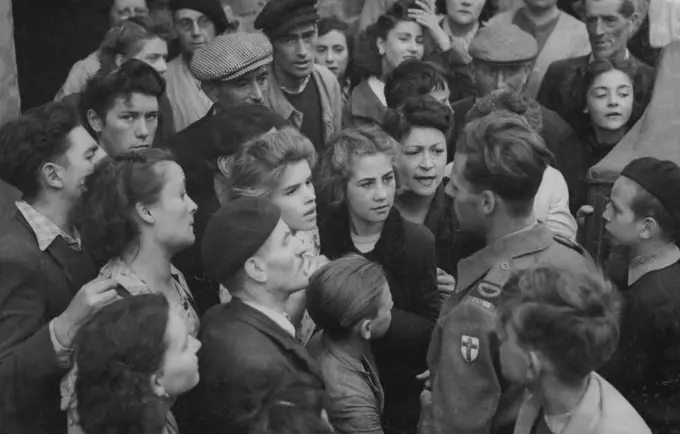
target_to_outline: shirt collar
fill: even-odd
[[[296,333],[295,328],[291,322],[289,316],[284,313],[250,301],[240,300],[245,304],[259,311],[273,321],[291,335],[295,337]]]
[[[628,275],[628,284],[632,285],[645,275],[651,272],[660,270],[666,268],[680,260],[680,250],[676,245],[671,243],[654,252],[647,254],[638,256],[632,259],[629,266]]]
[[[73,235],[69,235],[47,217],[39,212],[25,201],[17,201],[15,204],[34,232],[37,240],[39,249],[44,252],[54,241],[60,235],[71,248],[80,251],[82,246],[80,235],[75,227],[72,228]]]
[[[630,53],[628,49],[626,49],[624,60],[629,60],[630,58]],[[591,53],[589,59],[589,63],[593,63],[595,60],[594,53]]]

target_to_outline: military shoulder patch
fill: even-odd
[[[462,335],[461,340],[461,353],[464,360],[468,363],[472,363],[477,359],[479,352],[479,338],[473,337],[466,335]]]
[[[583,246],[561,234],[555,233],[552,238],[558,243],[575,251],[583,256],[589,256]]]

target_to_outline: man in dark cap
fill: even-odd
[[[272,374],[306,373],[321,376],[315,361],[295,337],[295,328],[284,310],[289,297],[307,286],[311,265],[303,256],[304,247],[292,236],[290,229],[281,218],[281,211],[270,200],[260,197],[244,197],[228,203],[210,220],[203,237],[202,246],[204,265],[208,276],[229,288],[233,298],[231,302],[213,307],[203,316],[198,337],[202,343],[199,359],[200,384],[181,403],[184,410],[178,418],[182,432],[213,433],[238,432],[238,420],[253,410],[252,390],[257,390],[260,380]]]
[[[642,115],[651,98],[655,77],[655,70],[630,54],[626,45],[636,29],[641,18],[637,8],[637,3],[647,0],[585,0],[586,17],[585,21],[593,54],[557,61],[548,68],[536,100],[548,108],[556,112],[580,134],[588,124],[589,118],[585,112],[586,102],[588,65],[595,60],[607,60],[615,64],[622,61],[629,62],[633,71],[635,109],[631,118],[631,124],[635,123]]]
[[[203,49],[196,53],[190,65],[192,75],[201,82],[201,87],[210,100],[215,104],[208,115],[212,115],[224,108],[236,104],[263,104],[269,88],[269,66],[272,61],[272,46],[266,36],[258,33],[248,33],[238,32],[217,37]]]
[[[605,229],[615,245],[628,247],[630,259],[626,282],[620,285],[624,299],[624,308],[621,319],[621,335],[618,349],[608,364],[599,372],[628,399],[645,420],[655,434],[668,434],[680,432],[679,396],[680,378],[680,251],[675,243],[680,230],[680,167],[672,162],[646,157],[635,160],[626,166],[612,188],[610,200],[602,217],[606,222]]]
[[[263,31],[272,43],[274,51],[270,89],[266,99],[268,106],[288,120],[312,141],[317,151],[321,151],[325,143],[330,136],[341,129],[342,107],[342,98],[340,86],[336,78],[326,67],[315,64],[314,60],[317,37],[317,22],[319,18],[316,7],[316,0],[271,0],[260,13],[255,21],[255,28]]]
[[[209,218],[219,210],[221,204],[229,202],[227,192],[230,186],[228,178],[230,160],[241,144],[274,128],[278,129],[289,124],[280,116],[264,106],[252,104],[242,104],[228,106],[213,116],[207,116],[163,142],[162,146],[172,151],[185,173],[187,194],[197,203],[198,209],[194,217],[194,229],[197,241],[192,247],[183,251],[174,258],[173,263],[182,271],[193,294],[200,314],[204,313],[207,309],[219,303],[218,293],[219,283],[206,275],[201,257],[200,242]]]
[[[496,91],[510,90],[524,94],[538,50],[538,46],[534,37],[512,24],[498,23],[481,28],[470,45],[469,52],[472,58],[471,67],[473,79],[476,84],[478,97],[482,98]],[[536,106],[540,111],[542,128],[539,132],[548,148],[556,157],[556,167],[559,168],[561,154],[578,145],[576,134],[562,118],[554,112],[536,104],[534,100],[527,96],[528,103]],[[469,97],[452,104],[454,112],[454,130],[449,145],[448,155],[452,158],[455,153],[455,144],[460,132],[465,128],[467,114],[476,102],[476,97]]]
[[[223,8],[218,0],[172,0],[170,4],[174,20],[174,25],[180,49],[180,55],[168,64],[168,70],[166,75],[167,87],[167,95],[172,107],[176,131],[181,131],[190,124],[205,116],[212,105],[211,100],[205,95],[200,86],[200,82],[190,73],[189,66],[196,51],[206,46],[214,40],[217,35],[235,31],[238,26],[238,22],[232,18],[228,19]]]

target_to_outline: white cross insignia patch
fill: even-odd
[[[472,363],[477,359],[479,351],[479,339],[474,337],[463,335],[461,339],[461,353],[464,360],[468,363]]]

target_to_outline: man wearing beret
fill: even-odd
[[[266,36],[258,33],[249,33],[240,32],[218,36],[204,48],[195,54],[190,66],[191,72],[201,83],[201,87],[210,100],[215,104],[207,116],[212,116],[226,107],[241,104],[256,104],[263,105],[269,88],[269,66],[272,61],[272,46]]]
[[[620,284],[624,299],[619,346],[613,357],[599,372],[637,409],[655,434],[668,434],[680,432],[680,394],[680,285],[680,251],[675,243],[680,230],[680,167],[672,162],[646,157],[635,160],[626,166],[612,188],[611,199],[604,212],[605,228],[614,244],[629,248],[629,260],[627,282]]]
[[[316,7],[316,0],[270,0],[255,21],[255,28],[261,30],[272,42],[274,54],[270,87],[266,100],[268,106],[288,120],[310,139],[319,153],[323,149],[324,144],[333,133],[340,131],[342,115],[342,98],[340,86],[336,78],[326,67],[315,64],[314,59],[317,36],[317,22],[319,18]]]
[[[580,134],[590,121],[586,112],[587,72],[589,64],[596,60],[607,60],[613,63],[618,63],[625,60],[629,62],[634,73],[633,82],[635,107],[631,118],[631,124],[635,123],[642,115],[651,98],[655,79],[655,70],[630,54],[627,47],[627,43],[637,29],[641,18],[636,3],[648,0],[585,0],[586,25],[592,49],[592,54],[558,61],[549,66],[536,99],[548,108],[556,112]]]
[[[167,95],[172,107],[175,127],[179,131],[206,115],[212,105],[211,101],[200,88],[200,82],[190,73],[189,66],[196,51],[212,42],[215,37],[226,32],[235,31],[238,26],[238,22],[227,18],[224,10],[218,0],[172,0],[170,4],[174,20],[174,25],[180,49],[180,55],[169,63],[166,76],[167,86]]]
[[[469,50],[472,60],[470,66],[473,78],[476,85],[478,98],[482,98],[496,91],[510,90],[521,93],[526,96],[525,89],[530,77],[534,61],[538,52],[538,46],[534,37],[513,24],[496,23],[481,28],[470,45]],[[572,161],[573,148],[580,146],[576,133],[559,115],[539,104],[542,127],[539,133],[555,157],[554,166],[563,173],[571,191],[575,176],[579,173],[575,170],[564,170],[563,165]],[[454,131],[449,142],[449,155],[454,156],[456,141],[467,122],[466,116],[476,102],[477,97],[468,97],[453,104],[454,116]],[[530,103],[534,103],[533,98],[527,96]],[[568,173],[574,173],[571,178]]]
[[[211,433],[239,432],[237,422],[253,410],[257,402],[250,392],[258,389],[259,382],[272,374],[279,375],[302,373],[315,375],[321,378],[319,369],[315,361],[295,337],[295,328],[284,311],[289,297],[306,287],[311,270],[310,264],[303,256],[303,247],[291,233],[290,228],[282,221],[280,209],[269,200],[261,197],[244,197],[228,203],[209,220],[202,241],[203,265],[209,277],[229,288],[233,298],[231,302],[214,306],[203,316],[198,336],[203,344],[198,356],[201,380],[198,386],[181,400],[178,420],[182,432]]]

